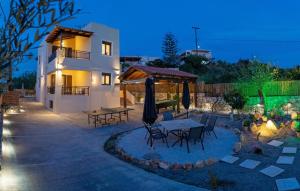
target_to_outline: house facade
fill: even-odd
[[[80,112],[86,110],[95,110],[104,107],[120,107],[120,92],[119,81],[120,69],[119,46],[119,31],[115,29],[99,24],[91,23],[81,29],[69,28],[58,26],[51,31],[38,50],[38,57],[37,74],[36,93],[37,101],[41,102],[48,108],[58,113],[71,112]]]
[[[211,60],[213,58],[212,53],[211,51],[202,49],[197,49],[199,50],[188,50],[184,51],[181,55],[180,53],[180,56],[182,58],[192,55],[200,56],[205,58],[209,60]]]

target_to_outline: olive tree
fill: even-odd
[[[0,8],[2,20],[0,28],[0,79],[6,78],[8,74],[8,86],[12,88],[12,72],[13,64],[20,63],[25,56],[32,55],[28,52],[32,49],[37,48],[37,43],[45,36],[46,36],[52,27],[62,22],[72,18],[74,15],[78,14],[80,10],[74,8],[74,0],[11,0],[9,1],[0,1]],[[7,11],[4,7],[8,7]]]

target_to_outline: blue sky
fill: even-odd
[[[178,40],[180,49],[182,50],[194,48],[194,34],[191,27],[196,26],[200,27],[199,35],[201,48],[208,49],[212,51],[215,58],[233,62],[241,58],[252,58],[255,56],[259,59],[265,61],[284,67],[290,67],[300,64],[300,1],[294,0],[285,1],[275,0],[253,0],[249,1],[235,0],[187,0],[183,1],[177,0],[108,0],[104,1],[100,0],[75,0],[78,8],[82,9],[82,12],[76,19],[64,24],[74,27],[79,27],[84,25],[91,21],[105,24],[119,29],[121,41],[121,55],[132,55],[161,56],[161,44],[165,33],[170,32],[174,33]],[[35,68],[35,64],[31,63],[29,69]]]

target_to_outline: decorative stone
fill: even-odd
[[[237,157],[230,155],[228,155],[224,157],[220,160],[226,163],[233,164],[235,161],[239,160],[239,157]]]
[[[236,142],[238,143],[235,143],[233,150],[235,153],[239,153],[242,147],[242,146],[241,142]]]
[[[173,170],[177,170],[182,169],[182,165],[175,163],[177,164],[173,164],[172,167]]]
[[[213,158],[210,158],[206,160],[205,163],[207,166],[213,165],[214,164],[218,162],[218,160]]]
[[[154,169],[156,169],[160,166],[159,165],[157,162],[153,161],[150,162],[150,167]]]
[[[247,142],[247,140],[245,134],[242,133],[240,136],[240,142],[243,144]]]
[[[188,164],[184,164],[183,167],[185,170],[191,170],[193,167],[194,166],[190,163],[186,163]]]
[[[150,166],[150,162],[151,161],[147,160],[143,163],[147,166]]]
[[[202,168],[206,165],[205,164],[203,160],[200,160],[196,162],[195,167],[198,168]]]
[[[165,170],[166,170],[170,167],[169,166],[167,163],[163,162],[159,162],[158,165],[159,163],[159,167]]]
[[[241,132],[239,129],[235,128],[234,127],[233,132],[238,135],[242,133]]]

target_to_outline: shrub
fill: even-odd
[[[247,101],[245,97],[243,95],[236,91],[232,91],[228,93],[223,96],[223,99],[231,106],[232,110],[239,110],[243,109]]]
[[[249,120],[244,120],[243,123],[244,128],[245,127],[249,127],[251,123],[251,121]]]

